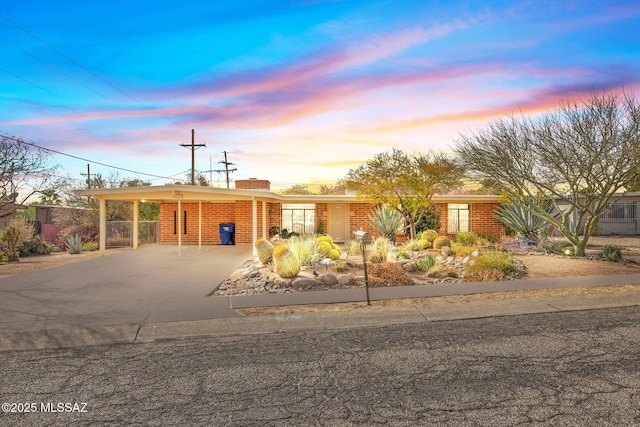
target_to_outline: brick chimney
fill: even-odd
[[[235,189],[253,189],[270,190],[270,180],[259,180],[256,178],[251,178],[244,180],[235,180]]]

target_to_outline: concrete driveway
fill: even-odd
[[[166,322],[182,320],[200,320],[241,316],[229,308],[228,299],[204,297],[231,273],[252,257],[252,245],[220,246],[203,246],[200,251],[197,246],[182,246],[182,256],[178,257],[177,247],[156,245],[124,252],[0,279],[0,332],[51,330],[75,327],[88,328],[101,326]]]

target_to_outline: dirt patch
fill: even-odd
[[[515,257],[520,260],[524,265],[526,269],[526,273],[520,278],[525,279],[556,278],[563,277],[610,275],[627,274],[640,273],[640,264],[636,261],[630,260],[626,263],[611,262],[600,260],[578,259],[572,258],[556,257],[541,255],[519,255]]]
[[[560,296],[606,294],[635,292],[640,291],[640,284],[630,284],[617,286],[565,288],[525,291],[516,291],[440,297],[430,297],[376,301],[372,301],[370,306],[365,302],[282,306],[235,309],[240,313],[247,316],[281,315],[310,312],[353,311],[382,309],[386,307],[410,307],[420,305],[447,304],[497,300],[505,300],[523,298],[539,298],[553,296]]]
[[[0,265],[0,278],[42,269],[49,268],[70,263],[86,260],[100,256],[100,251],[93,251],[89,252],[82,252],[79,254],[71,254],[67,252],[58,252],[47,255],[24,257],[17,262],[6,263]],[[131,248],[114,248],[106,250],[106,255],[110,255],[116,253],[131,250]]]

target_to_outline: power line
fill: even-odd
[[[42,44],[73,64],[112,88],[138,104],[142,105],[141,101],[126,92],[104,78],[92,71],[61,51],[20,25],[4,15],[0,13],[0,17]],[[77,83],[103,97],[104,98],[108,98],[95,90],[61,71],[38,57],[30,53],[11,42],[3,38],[1,38],[35,59],[48,65]],[[181,128],[185,129],[185,127],[179,123],[165,116],[160,116],[169,122]],[[209,142],[205,138],[199,137],[206,142]],[[14,76],[23,80],[23,79],[14,75]]]
[[[66,73],[53,65],[33,54],[14,43],[0,36],[0,40],[2,40],[6,43],[11,45],[29,56],[42,63],[53,69],[62,75],[91,91],[100,96],[106,99],[107,97],[99,92]]]
[[[46,92],[52,95],[57,96],[57,95],[49,90],[38,85],[30,81],[12,73],[2,68],[0,68],[0,72],[1,71],[9,75],[26,83],[37,88]]]
[[[92,163],[98,165],[104,166],[110,168],[124,171],[140,175],[150,176],[155,178],[164,179],[170,179],[170,177],[151,174],[111,165],[104,163],[73,155],[65,153],[22,140],[0,133],[0,137],[8,139],[16,142],[27,145],[50,152],[83,161]],[[179,174],[175,174],[174,176]]]

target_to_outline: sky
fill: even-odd
[[[275,189],[298,183],[331,183],[376,154],[396,148],[408,152],[451,152],[458,136],[486,127],[490,121],[512,114],[540,114],[564,102],[588,97],[591,90],[622,90],[640,95],[640,1],[545,1],[313,0],[181,1],[157,0],[153,2],[112,0],[107,2],[29,0],[3,3],[0,14],[0,132],[77,158],[52,153],[52,160],[61,165],[60,173],[82,182],[90,159],[92,173],[148,180],[157,186],[187,176],[191,167],[191,150],[179,144],[191,144],[191,130],[195,129],[195,144],[207,144],[195,151],[195,168],[217,186],[226,186],[224,173],[208,171],[223,169],[224,150],[233,166],[232,179],[258,178],[271,180]]]

